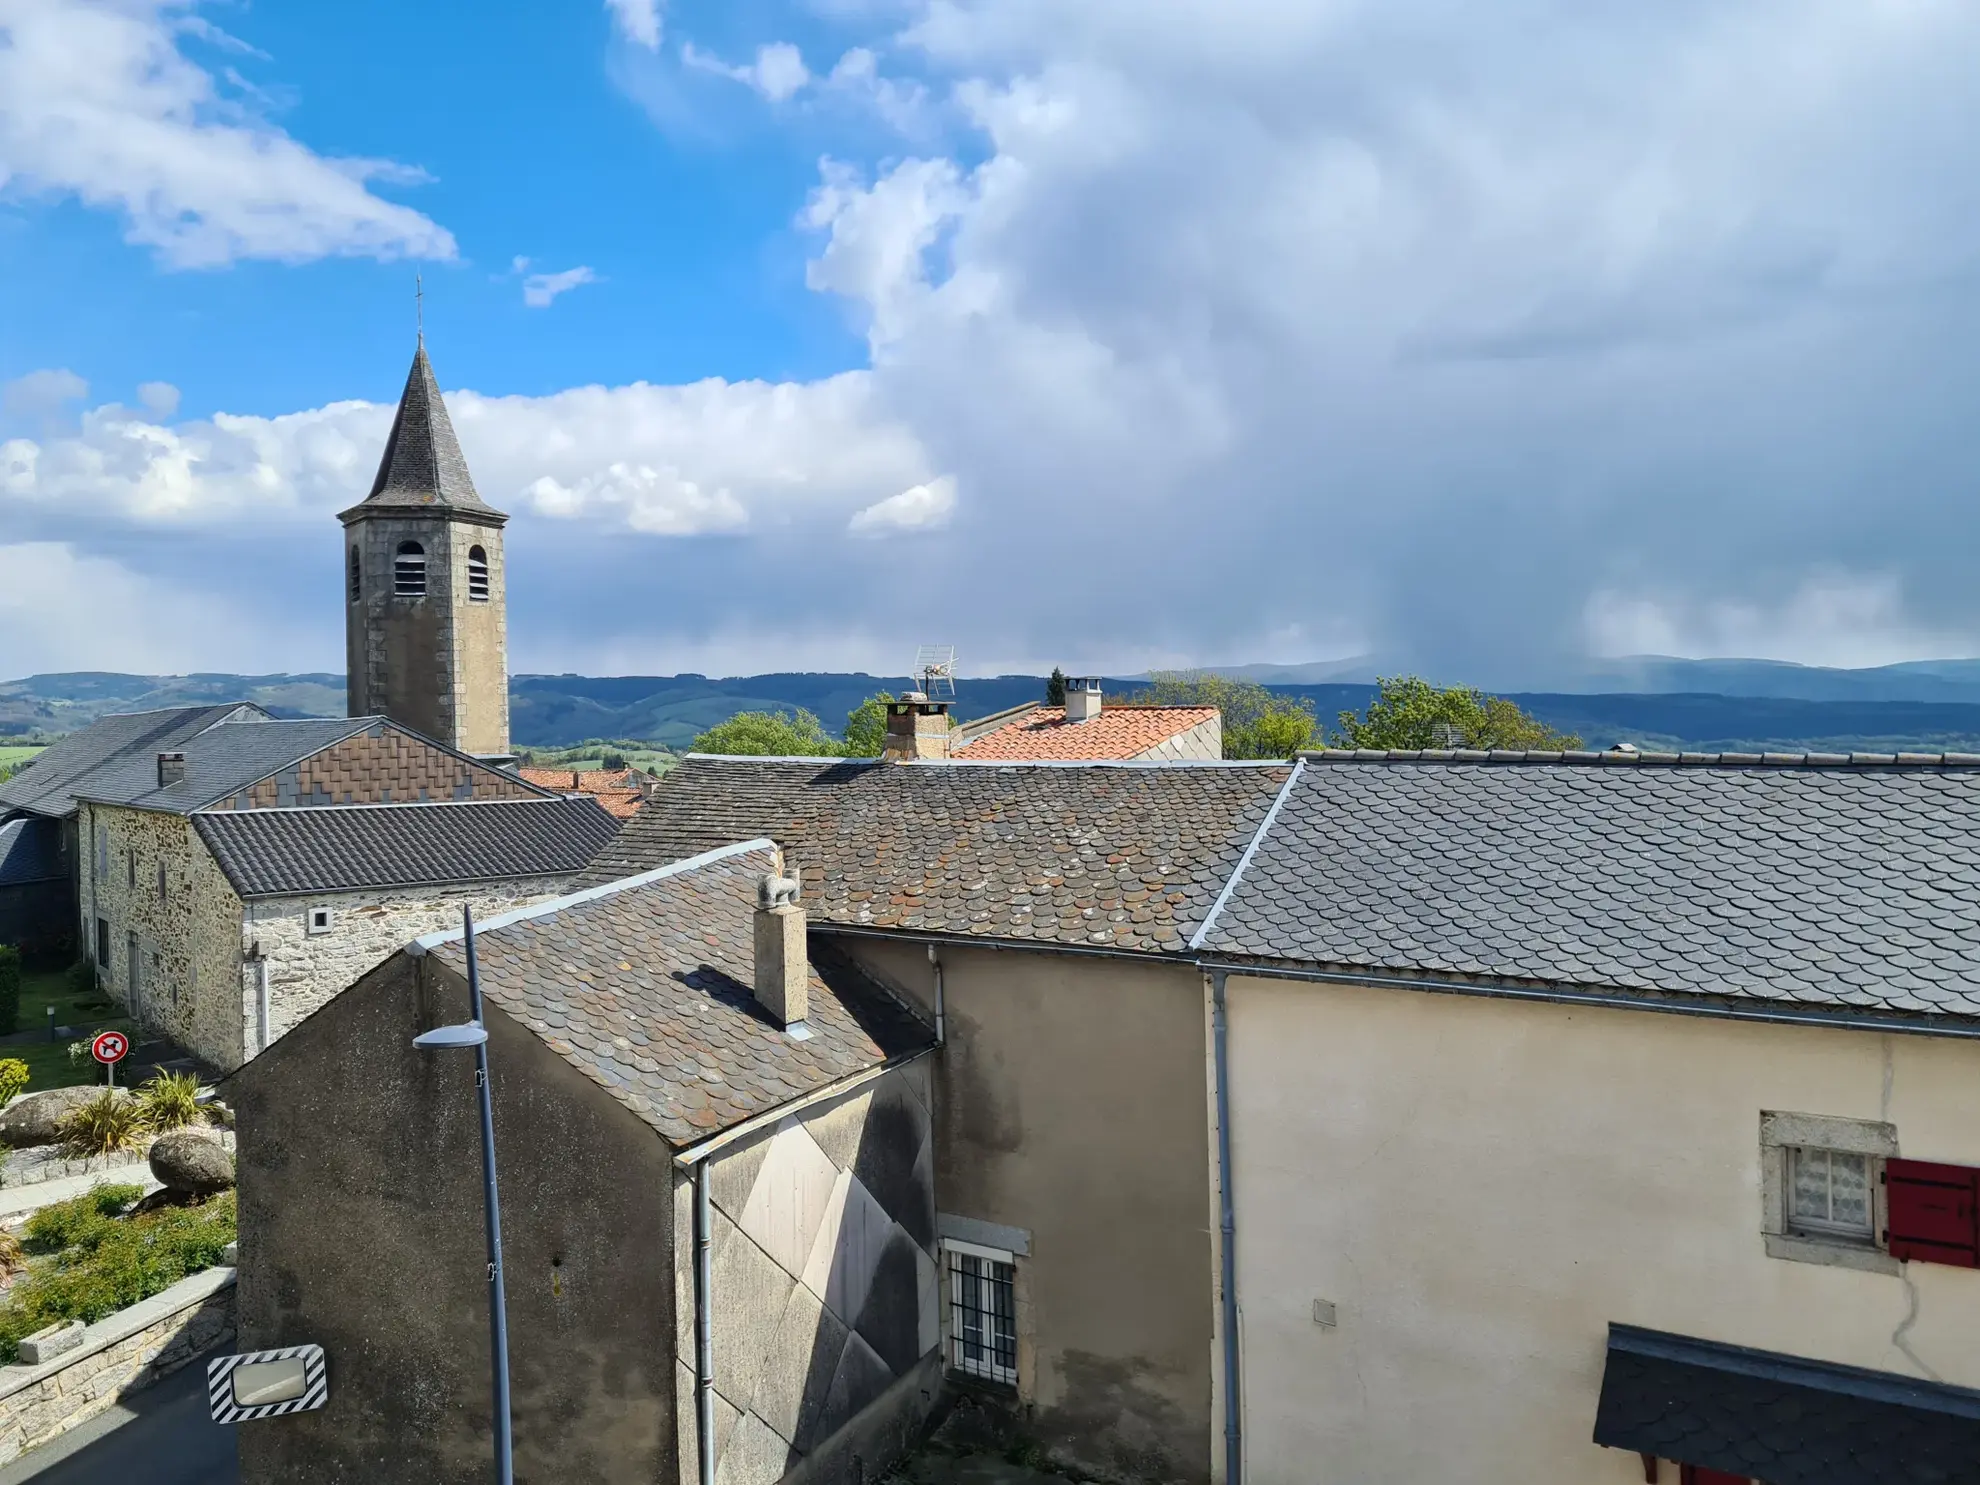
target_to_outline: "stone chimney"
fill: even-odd
[[[807,1019],[809,974],[805,913],[798,903],[799,881],[795,867],[788,876],[767,874],[758,881],[758,903],[754,916],[754,991],[756,999],[785,1031],[799,1031]]]
[[[946,760],[950,755],[950,702],[931,701],[921,692],[910,691],[886,705],[886,730],[882,758],[890,762],[921,760]]]
[[[1068,678],[1066,685],[1065,717],[1068,723],[1085,722],[1100,715],[1102,708],[1101,680],[1097,677]]]
[[[157,782],[159,787],[166,787],[183,781],[186,774],[185,754],[181,752],[159,752],[157,756]]]

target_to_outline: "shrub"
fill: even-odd
[[[148,1130],[156,1134],[206,1122],[205,1109],[198,1103],[199,1079],[192,1073],[178,1074],[160,1071],[136,1090],[135,1098]]]
[[[106,1088],[100,1095],[75,1109],[62,1122],[60,1129],[63,1154],[68,1158],[83,1159],[109,1154],[136,1147],[148,1132],[144,1109],[137,1099]]]
[[[11,1034],[18,1026],[22,981],[21,952],[13,946],[0,945],[0,1035]]]
[[[0,1059],[0,1107],[25,1090],[30,1080],[30,1069],[25,1061],[12,1057]]]
[[[185,1276],[218,1264],[237,1233],[234,1197],[231,1191],[196,1207],[170,1208],[119,1219],[101,1214],[83,1220],[87,1243],[65,1247],[37,1263],[15,1283],[0,1311],[0,1365],[16,1360],[18,1340],[48,1325],[76,1320],[92,1323],[158,1293]],[[105,1186],[77,1202],[121,1189]]]
[[[130,1183],[99,1183],[82,1195],[41,1208],[30,1217],[24,1229],[26,1251],[37,1254],[50,1254],[73,1248],[83,1251],[92,1251],[120,1215],[144,1195],[144,1187]]]
[[[86,998],[95,994],[99,988],[96,965],[86,957],[77,959],[70,967],[67,975],[70,991],[79,998]]]
[[[27,1256],[20,1239],[10,1232],[0,1229],[0,1274],[9,1277],[27,1267]]]

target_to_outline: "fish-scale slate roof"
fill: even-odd
[[[1593,1435],[1595,1443],[1778,1485],[1973,1485],[1980,1480],[1980,1392],[1901,1375],[1811,1360],[1621,1325],[1612,1325]]]
[[[1199,942],[1211,955],[1667,994],[1714,996],[1934,1014],[1980,1015],[1980,758],[1822,758],[1746,755],[1323,754],[1306,755],[1273,818]]]
[[[807,1040],[793,1038],[758,1005],[753,994],[753,922],[758,880],[779,865],[773,844],[760,839],[490,921],[475,934],[480,984],[486,999],[517,1020],[676,1147],[686,1146],[852,1074],[932,1045],[932,1030],[844,959],[812,945]],[[422,939],[418,946],[465,975],[464,952],[458,933]]]
[[[1040,706],[954,748],[954,756],[971,761],[1000,760],[1041,760],[1094,761],[1133,759],[1190,730],[1216,720],[1220,714],[1217,707],[1171,707],[1110,704],[1088,720],[1069,723],[1063,706]]]
[[[751,835],[775,838],[802,872],[814,922],[1162,952],[1184,951],[1291,770],[1278,764],[907,764],[690,756],[669,773],[653,798],[601,853],[583,880],[604,881]]]
[[[374,482],[365,501],[339,515],[346,522],[363,512],[387,509],[457,512],[487,524],[501,524],[507,518],[487,505],[476,491],[422,341],[416,351]]]
[[[576,874],[617,830],[617,822],[593,798],[567,798],[288,808],[194,814],[194,828],[242,898]]]
[[[252,703],[239,702],[107,715],[50,746],[0,787],[0,814],[13,807],[51,816],[64,816],[75,810],[77,796],[104,788],[116,789],[118,780],[147,771],[155,786],[157,752],[183,750],[191,740],[232,718],[265,722],[269,714]]]

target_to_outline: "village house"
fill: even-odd
[[[608,813],[621,821],[631,818],[650,795],[658,782],[658,776],[635,768],[588,770],[561,769],[547,766],[521,766],[515,770],[519,776],[543,789],[562,794],[582,794],[595,798]]]
[[[873,1480],[917,1432],[941,1386],[928,1022],[841,956],[807,940],[802,895],[771,842],[756,839],[482,922],[475,935],[499,1160],[518,1479],[710,1485]],[[223,1085],[239,1119],[241,1346],[322,1345],[336,1379],[326,1408],[241,1429],[241,1478],[249,1485],[345,1480],[430,1485],[484,1481],[489,1457],[488,1325],[476,1083],[470,1059],[415,1049],[414,1036],[470,1016],[462,933],[426,937],[373,969]]]
[[[1099,678],[1068,679],[1064,706],[1025,704],[956,726],[949,736],[949,755],[969,761],[1177,761],[1222,758],[1222,713],[1215,707],[1105,703]]]
[[[381,718],[282,721],[252,718],[213,725],[168,752],[121,750],[75,783],[78,837],[87,851],[78,906],[85,950],[106,990],[148,1029],[166,1036],[214,1068],[233,1068],[399,943],[457,917],[462,900],[492,910],[555,894],[617,827],[591,800],[567,801]],[[281,818],[240,823],[263,813]]]
[[[68,833],[62,820],[24,814],[0,824],[0,944],[18,948],[28,963],[47,966],[66,964],[74,954],[73,888],[68,850]]]
[[[913,763],[688,756],[605,849],[582,880],[601,883],[752,835],[774,838],[803,876],[814,944],[828,944],[944,1029],[934,1072],[935,1194],[949,1300],[988,1284],[1007,1298],[988,1321],[995,1357],[982,1355],[982,1330],[946,1323],[944,1362],[952,1382],[1010,1417],[1051,1456],[1088,1474],[1125,1481],[1211,1479],[1219,1420],[1208,989],[1188,946],[1290,774],[1290,764],[1209,761],[1171,764]],[[925,703],[906,702],[904,726],[920,726]]]

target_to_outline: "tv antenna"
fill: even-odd
[[[953,701],[956,695],[955,680],[956,651],[954,645],[923,645],[918,648],[912,673],[923,695],[930,701]]]

